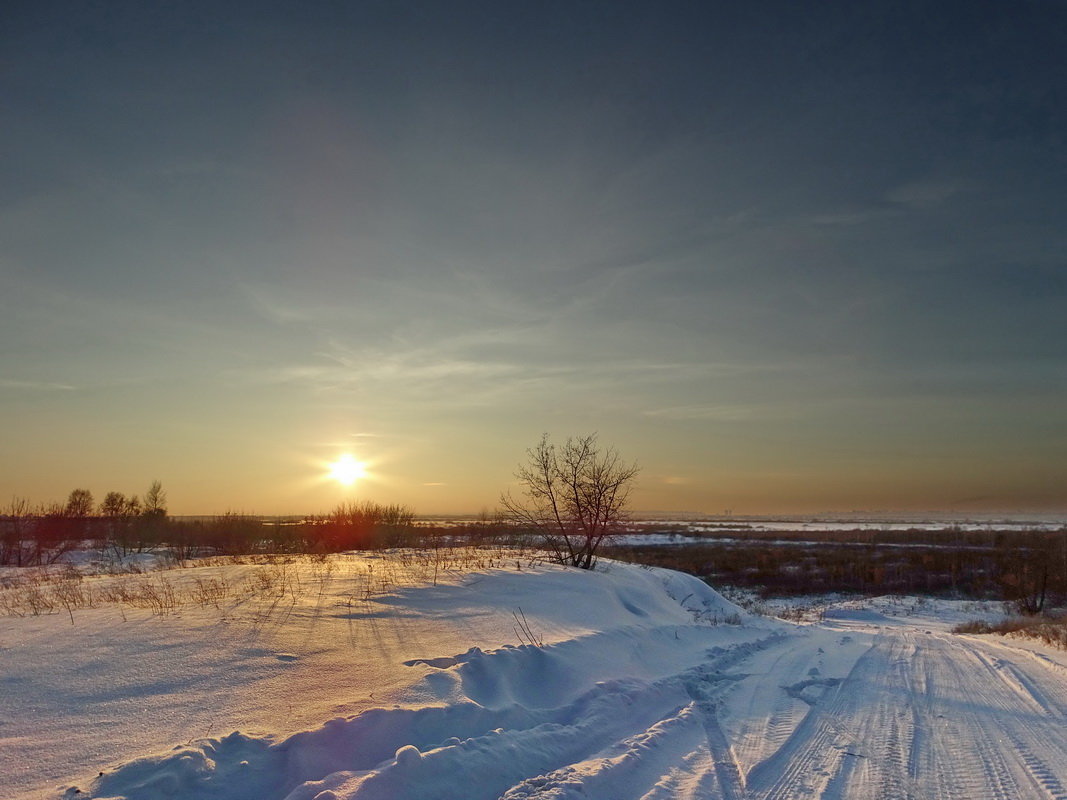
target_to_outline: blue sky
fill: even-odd
[[[73,487],[136,492],[160,478],[179,513],[316,511],[354,493],[435,512],[491,509],[524,452],[546,430],[561,438],[594,430],[643,466],[636,504],[644,508],[750,512],[877,508],[973,510],[1067,509],[1067,232],[1067,6],[1060,2],[876,2],[536,3],[103,4],[23,3],[8,7],[0,36],[2,179],[0,183],[0,402],[10,431],[0,452],[0,490],[37,500],[62,498]],[[347,451],[371,464],[369,479],[349,489],[322,480],[323,466]]]

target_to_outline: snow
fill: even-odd
[[[555,798],[614,800],[672,798],[1067,797],[1067,654],[1038,646],[948,633],[951,624],[970,615],[990,617],[990,608],[916,597],[828,601],[820,621],[797,625],[745,613],[695,577],[607,561],[594,573],[545,564],[520,556],[476,551],[443,558],[399,552],[296,559],[287,564],[214,562],[142,576],[86,576],[100,598],[124,581],[167,581],[180,601],[162,614],[113,600],[44,616],[0,617],[0,767],[4,796],[26,800],[56,797],[305,800]],[[196,594],[209,580],[228,588],[224,597]]]

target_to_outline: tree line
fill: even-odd
[[[404,505],[376,503],[369,501],[342,503],[328,513],[287,520],[267,520],[255,515],[231,512],[205,519],[175,519],[168,514],[167,496],[159,481],[154,481],[143,495],[109,491],[97,505],[91,491],[79,488],[71,491],[65,503],[54,502],[33,506],[26,499],[14,498],[0,512],[0,566],[32,566],[53,564],[76,548],[95,547],[121,559],[135,553],[164,552],[179,560],[202,555],[301,552],[308,553],[404,546],[428,534],[416,527],[414,511]]]
[[[489,538],[499,542],[536,539],[558,563],[585,569],[594,568],[601,546],[626,525],[628,500],[639,467],[622,459],[613,447],[600,447],[596,433],[570,438],[557,448],[545,433],[515,473],[518,494],[504,492],[498,514],[463,526],[416,526],[414,511],[400,504],[385,505],[369,501],[343,503],[325,514],[284,521],[231,512],[208,519],[173,519],[168,515],[166,494],[158,480],[142,495],[109,491],[98,505],[89,489],[73,489],[65,502],[32,507],[27,500],[15,499],[0,514],[0,565],[30,566],[54,563],[72,550],[91,542],[119,557],[161,549],[181,560],[203,554],[241,554],[261,552],[322,552],[408,546],[438,546],[442,543],[479,543]]]
[[[108,492],[98,506],[90,490],[78,488],[71,491],[65,503],[52,502],[34,506],[22,498],[13,498],[0,514],[0,565],[29,566],[51,564],[89,539],[101,539],[124,553],[131,551],[138,540],[142,547],[156,534],[167,517],[166,494],[159,481],[153,481],[144,495]]]
[[[889,594],[926,594],[1010,601],[1020,613],[1035,614],[1067,602],[1067,528],[1056,530],[911,531],[903,532],[869,531],[789,532],[726,534],[718,541],[713,535],[685,545],[614,545],[604,552],[610,557],[680,570],[706,579],[712,585],[729,585],[750,588],[765,597],[845,592],[866,595]]]

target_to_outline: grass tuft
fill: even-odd
[[[983,620],[974,620],[959,624],[952,629],[955,634],[996,634],[1037,640],[1047,645],[1067,650],[1067,611],[1058,613],[1023,617],[1013,617],[994,624]]]

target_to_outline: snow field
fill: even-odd
[[[10,796],[55,796],[49,789],[65,779],[86,789],[84,779],[140,753],[158,752],[237,729],[243,737],[275,743],[298,731],[320,729],[324,721],[378,708],[404,710],[468,701],[466,691],[488,707],[521,701],[539,709],[571,701],[598,681],[623,677],[654,678],[699,660],[712,626],[694,623],[697,617],[723,619],[737,610],[698,580],[619,565],[606,565],[608,572],[587,573],[513,558],[513,553],[489,563],[483,551],[474,564],[459,557],[434,569],[403,554],[352,554],[321,561],[300,558],[289,564],[215,564],[142,576],[103,576],[84,579],[101,587],[116,581],[168,580],[179,596],[212,579],[236,588],[217,604],[185,602],[165,614],[110,601],[73,611],[74,625],[65,611],[40,616],[0,617],[0,740],[0,773]],[[514,614],[518,608],[553,655],[529,647],[535,681],[525,678]],[[168,786],[220,760],[185,751],[181,765],[169,764]],[[461,669],[441,670],[415,661],[442,657],[470,662]],[[399,740],[382,751],[372,750],[374,764],[406,743],[429,744],[429,739]],[[756,632],[724,625],[726,640],[752,638]],[[471,647],[494,653],[491,670]],[[210,746],[230,752],[238,739]],[[147,767],[130,765],[128,775]]]
[[[697,579],[677,573],[609,562],[593,573],[525,561],[452,562],[431,569],[408,554],[373,554],[288,564],[285,582],[255,564],[202,566],[173,573],[174,582],[191,587],[211,576],[237,587],[269,583],[270,590],[236,592],[217,604],[186,602],[167,614],[105,604],[61,614],[0,619],[0,768],[6,796],[28,800],[49,797],[306,800],[517,800],[706,800],[976,799],[1067,800],[1067,654],[1030,643],[949,634],[950,625],[969,615],[988,616],[989,607],[916,598],[881,598],[829,602],[822,620],[798,626],[745,614]]]

